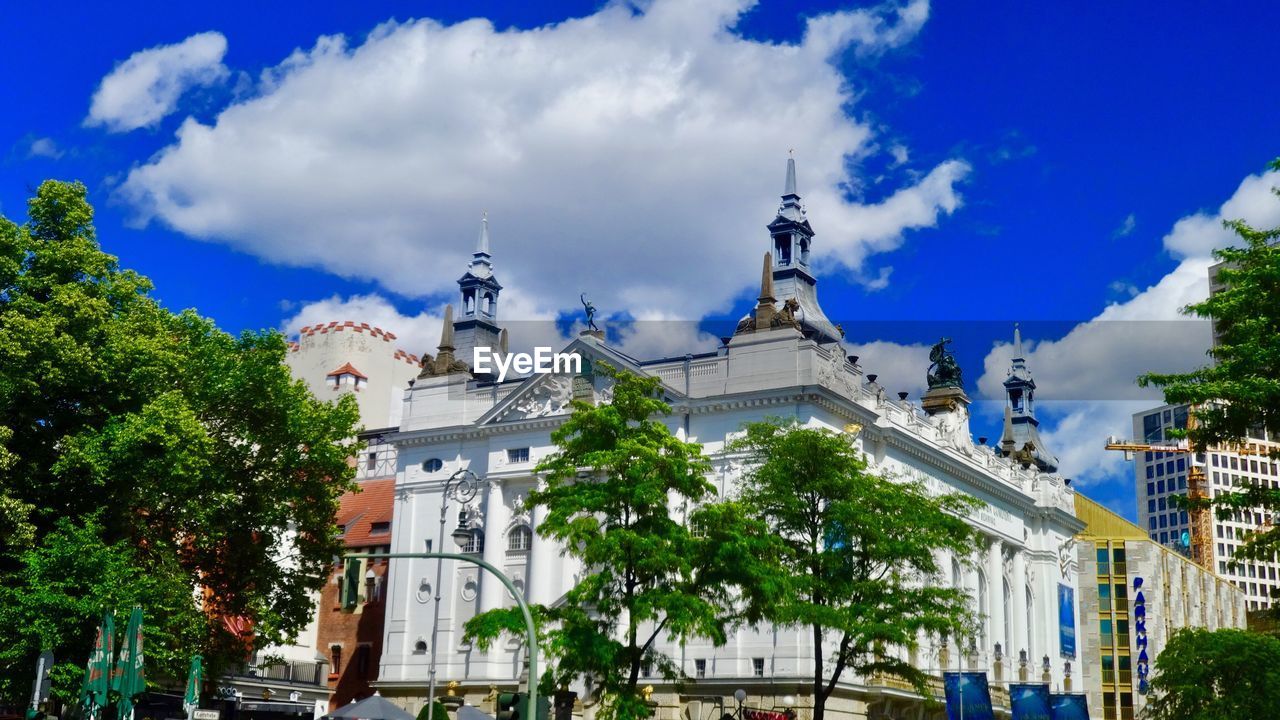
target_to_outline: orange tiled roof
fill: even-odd
[[[361,379],[367,380],[368,377],[355,368],[351,363],[347,362],[335,370],[328,373],[326,377],[330,377],[339,376],[345,374],[349,374]]]
[[[362,491],[344,494],[340,500],[340,507],[336,518],[337,524],[345,528],[342,538],[346,547],[362,547],[390,545],[390,532],[375,534],[371,532],[375,523],[386,523],[389,528],[393,516],[395,477],[366,481],[360,484]]]

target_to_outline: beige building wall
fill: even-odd
[[[305,381],[318,398],[335,400],[345,394],[355,395],[360,411],[361,422],[366,430],[378,429],[398,425],[404,392],[420,370],[418,356],[397,347],[395,334],[383,329],[354,321],[336,321],[302,328],[297,341],[291,345],[287,362],[294,376]],[[356,372],[339,372],[345,369]]]
[[[1134,720],[1147,702],[1141,665],[1145,659],[1147,681],[1153,675],[1156,659],[1176,631],[1183,628],[1245,628],[1247,603],[1246,593],[1226,579],[1147,537],[1144,530],[1078,493],[1076,497],[1077,514],[1088,526],[1077,538],[1081,624],[1079,631],[1081,649],[1078,691],[1087,692],[1091,716],[1105,720]]]

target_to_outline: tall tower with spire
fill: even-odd
[[[498,299],[502,287],[494,276],[490,247],[490,239],[486,213],[483,217],[477,245],[466,272],[458,281],[461,297],[461,311],[457,320],[453,325],[456,356],[470,365],[474,347],[488,347],[497,352],[500,348],[500,338],[501,330],[497,323]]]
[[[1036,384],[1026,364],[1019,327],[1015,323],[1014,334],[1014,351],[1008,376],[1003,384],[1006,392],[1006,401],[1004,425],[1000,446],[1000,453],[1005,456],[1016,456],[1029,464],[1033,463],[1043,472],[1055,472],[1058,468],[1058,460],[1044,445],[1038,433],[1038,421],[1034,413],[1034,395]]]
[[[792,298],[799,304],[795,315],[804,333],[820,342],[840,341],[843,334],[827,319],[818,302],[816,292],[817,281],[810,268],[810,255],[814,232],[806,216],[797,187],[794,157],[788,157],[784,190],[776,218],[767,226],[772,239],[772,273],[777,300],[784,303]]]

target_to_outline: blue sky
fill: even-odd
[[[998,389],[1013,321],[1023,322],[1044,399],[1043,418],[1068,471],[1088,493],[1133,516],[1131,470],[1097,450],[1106,434],[1127,434],[1127,414],[1149,402],[1127,384],[1141,369],[1182,369],[1200,360],[1202,330],[1170,322],[1198,290],[1210,248],[1227,241],[1215,227],[1220,214],[1264,223],[1277,218],[1262,168],[1276,154],[1280,97],[1269,91],[1270,41],[1280,10],[1265,3],[1238,4],[1230,14],[1201,3],[1130,3],[1094,8],[968,2],[888,4],[713,1],[606,9],[596,2],[519,3],[111,4],[75,9],[33,4],[14,7],[0,31],[0,213],[20,220],[30,190],[45,178],[80,179],[89,186],[103,247],[155,281],[159,298],[175,309],[193,306],[228,330],[293,327],[317,319],[375,319],[417,345],[427,342],[487,209],[509,317],[543,319],[572,313],[582,289],[608,314],[646,319],[736,317],[748,308],[788,149],[794,148],[823,266],[820,298],[856,345],[879,341],[862,361],[911,391],[921,384],[920,349],[940,335],[952,336],[976,397]],[[114,72],[122,104],[91,113],[91,101]],[[156,87],[121,69],[159,73],[176,91],[157,100]],[[995,410],[978,407],[974,434],[999,435]],[[143,50],[182,44],[185,56],[166,51],[126,62]],[[157,107],[139,117],[138,93]]]

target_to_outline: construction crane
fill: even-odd
[[[1186,439],[1170,443],[1152,443],[1108,437],[1105,449],[1125,452],[1125,459],[1130,460],[1135,452],[1189,453],[1187,484],[1188,488],[1191,560],[1214,573],[1212,546],[1212,516],[1208,504],[1209,496],[1203,462],[1197,460],[1198,451],[1193,450]],[[1242,445],[1222,450],[1241,455],[1254,455],[1262,452],[1255,447]],[[1188,411],[1187,430],[1194,428],[1194,414]]]

